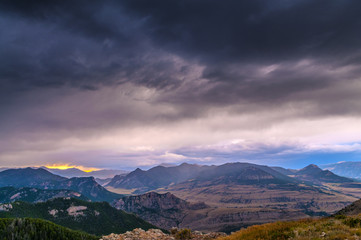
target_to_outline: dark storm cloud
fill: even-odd
[[[291,59],[302,57],[326,57],[338,55],[344,56],[360,46],[359,40],[361,33],[356,30],[361,24],[359,12],[361,5],[360,1],[329,1],[325,0],[317,1],[308,0],[296,1],[277,0],[273,1],[231,1],[164,1],[160,0],[154,1],[142,1],[127,1],[127,6],[141,16],[149,17],[149,31],[161,45],[165,45],[171,49],[178,49],[180,54],[197,55],[201,58],[208,58],[214,62],[229,62],[229,60],[242,60],[247,62],[255,60],[262,61],[272,61]]]
[[[219,90],[215,88],[203,94],[206,102],[209,96],[216,96],[226,91],[239,97],[225,99],[229,101],[237,101],[242,94],[245,99],[264,95],[263,91],[277,99],[287,93],[325,87],[329,82],[322,79],[309,79],[307,75],[298,77],[293,76],[281,81],[282,72],[268,76],[268,84],[253,82],[249,85],[249,76],[236,71],[229,71],[230,66],[241,69],[253,64],[253,68],[258,66],[279,63],[296,62],[303,59],[312,59],[317,63],[327,64],[335,68],[348,64],[358,64],[360,59],[359,53],[361,33],[359,29],[361,22],[359,11],[361,5],[360,1],[288,1],[284,0],[272,1],[163,1],[159,0],[153,1],[138,0],[121,2],[113,1],[1,1],[2,29],[2,66],[0,72],[4,87],[57,87],[65,84],[86,89],[94,89],[103,84],[118,84],[129,80],[149,87],[162,88],[169,86],[178,87],[183,79],[172,79],[173,65],[171,60],[158,60],[163,57],[154,48],[178,55],[192,62],[197,61],[206,67],[202,77],[214,82],[221,82]],[[247,94],[238,91],[233,85],[246,84]]]

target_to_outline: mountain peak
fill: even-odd
[[[296,173],[298,174],[314,174],[322,172],[323,170],[316,165],[315,164],[311,164],[301,169]]]

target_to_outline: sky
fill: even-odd
[[[193,0],[171,1],[166,0],[80,1],[61,0],[45,1],[2,0],[0,4],[0,165],[4,167],[73,165],[88,168],[105,168],[128,169],[138,167],[146,168],[162,163],[176,164],[184,162],[203,164],[219,164],[236,161],[299,168],[311,163],[322,164],[343,161],[361,161],[361,151],[361,0],[245,0]]]

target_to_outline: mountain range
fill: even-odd
[[[327,170],[323,170],[315,165],[311,165],[299,170],[286,169],[279,167],[271,167],[247,163],[229,163],[218,166],[205,166],[188,164],[184,163],[178,166],[165,167],[158,166],[146,171],[137,169],[125,176],[115,176],[109,183],[107,187],[129,190],[136,194],[154,191],[164,194],[168,192],[172,194],[170,198],[177,197],[189,203],[204,202],[208,207],[191,211],[179,206],[182,210],[176,214],[183,217],[181,221],[172,218],[172,224],[185,227],[206,231],[216,230],[229,232],[249,225],[281,220],[289,220],[312,216],[321,216],[331,214],[335,212],[356,200],[361,196],[355,189],[361,187],[360,183],[348,178],[341,177]],[[125,197],[118,201],[118,208],[135,213],[151,222],[164,224],[159,218],[167,208],[158,207],[149,207],[150,199],[156,199],[160,196],[152,194],[132,197]]]
[[[95,201],[108,201],[110,202],[117,198],[121,197],[121,195],[111,192],[110,192],[97,183],[93,177],[75,177],[70,179],[53,174],[44,169],[40,168],[36,169],[30,168],[24,168],[22,169],[10,169],[0,172],[0,187],[5,187],[9,186],[14,187],[27,187],[43,189],[48,189],[57,190],[62,189],[71,190],[79,193],[83,195],[89,199]]]
[[[348,177],[348,178],[361,179],[361,162],[356,162],[342,162],[330,164],[323,165],[319,166],[323,169],[332,171],[332,172],[341,176]]]
[[[112,178],[116,175],[124,175],[128,173],[128,171],[122,170],[115,170],[109,169],[97,170],[89,172],[86,172],[81,170],[77,168],[59,169],[54,168],[40,167],[54,174],[65,177],[69,178],[76,177],[92,177],[101,179]]]
[[[352,179],[339,176],[328,170],[323,170],[314,164],[298,170],[247,163],[228,163],[220,165],[200,165],[184,163],[178,166],[159,166],[146,170],[137,169],[125,175],[117,175],[110,179],[101,180],[105,187],[101,186],[93,177],[76,177],[68,178],[54,174],[43,168],[8,169],[0,172],[0,202],[13,202],[18,200],[45,204],[54,201],[65,201],[70,198],[75,197],[90,201],[107,201],[120,210],[135,214],[158,227],[168,229],[173,226],[189,228],[204,231],[218,231],[231,232],[250,225],[282,220],[292,220],[314,216],[324,216],[333,214],[361,197],[361,183]],[[16,214],[7,216],[20,217],[39,217],[60,223],[58,218],[50,218],[49,214],[41,215]],[[127,192],[127,196],[108,191]],[[22,205],[28,208],[35,206],[28,203],[20,203],[29,205]],[[73,202],[73,206],[87,206],[77,204]],[[84,218],[85,223],[90,219]]]

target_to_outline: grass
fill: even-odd
[[[361,216],[345,217],[347,216],[338,216],[336,217],[332,217],[316,219],[308,219],[296,221],[280,222],[252,226],[234,233],[229,236],[218,239],[221,240],[319,240],[323,239],[338,240],[348,239],[349,240],[357,240],[361,239]]]

